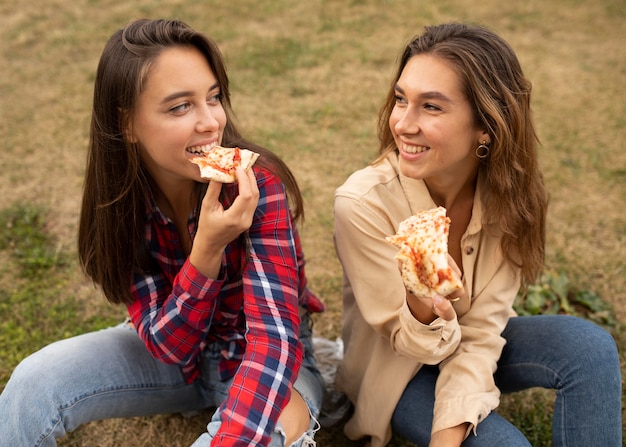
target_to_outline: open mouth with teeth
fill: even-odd
[[[217,146],[217,143],[212,143],[212,144],[197,146],[186,148],[186,151],[191,154],[198,156],[202,156],[206,154],[212,150],[213,148]]]
[[[411,154],[416,154],[421,153],[427,151],[431,149],[429,146],[422,146],[406,145],[402,145],[401,149],[405,152]]]

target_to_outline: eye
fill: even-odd
[[[404,104],[406,103],[406,99],[402,96],[398,94],[394,94],[395,102],[398,106],[400,104]]]
[[[169,109],[170,112],[176,114],[181,114],[188,110],[190,108],[190,104],[188,103],[184,103],[174,106]]]
[[[424,103],[424,109],[431,111],[441,111],[442,109],[438,106],[434,104],[430,103],[426,103],[425,105]]]
[[[211,95],[207,98],[207,104],[212,105],[222,104],[221,103],[222,99],[222,95],[221,92],[218,92],[218,93]]]

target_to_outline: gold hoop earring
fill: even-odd
[[[488,145],[487,141],[482,141],[480,145],[476,148],[475,153],[476,157],[480,159],[484,159],[488,157],[490,152],[490,149]]]

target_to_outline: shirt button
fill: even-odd
[[[472,255],[474,251],[474,248],[470,246],[469,246],[465,248],[465,254],[468,255]]]

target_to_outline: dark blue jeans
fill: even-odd
[[[621,378],[620,363],[616,345],[610,334],[598,326],[584,319],[560,315],[537,316],[512,318],[503,332],[506,343],[494,377],[497,385],[503,394],[535,387],[554,389],[556,393],[552,427],[553,447],[587,446],[622,447]],[[423,367],[407,386],[395,410],[392,420],[393,431],[422,447],[428,447],[433,416],[435,382],[438,375],[438,367]],[[493,411],[489,416],[478,425],[476,436],[472,434],[463,442],[462,447],[504,447],[529,446],[530,444],[518,429]]]

